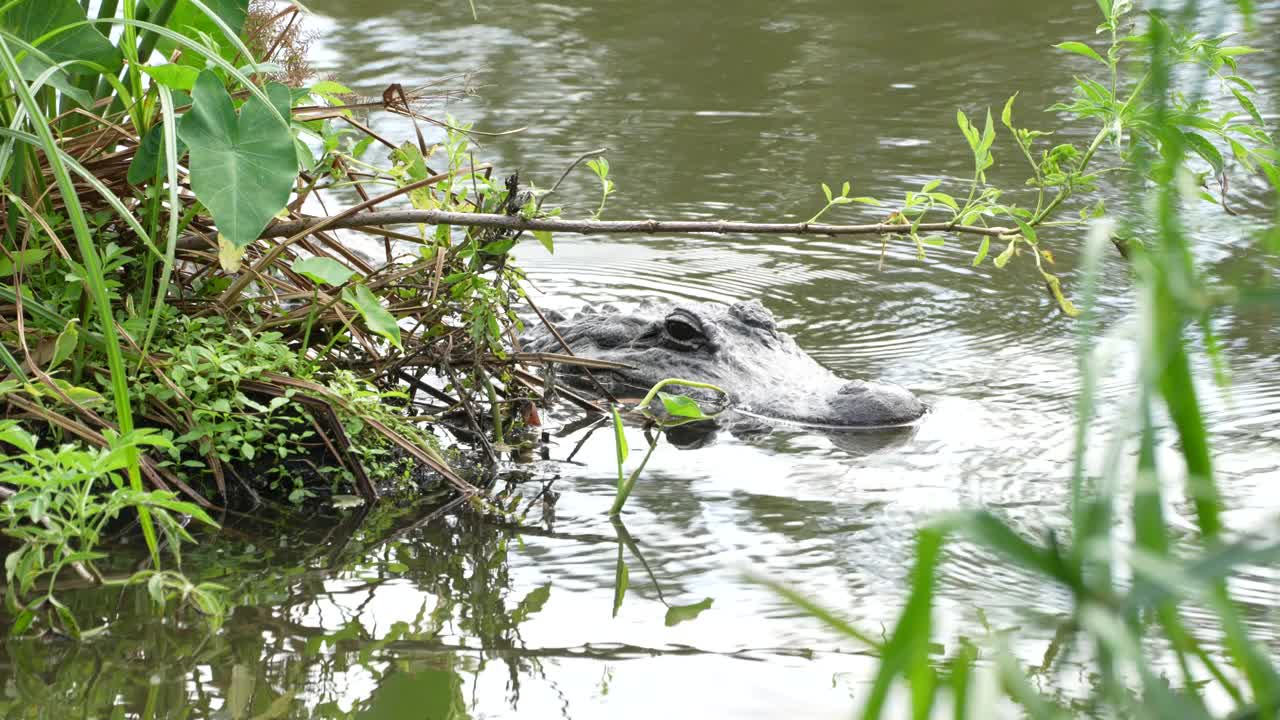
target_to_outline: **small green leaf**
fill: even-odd
[[[1060,279],[1054,274],[1043,271],[1041,271],[1042,276],[1062,312],[1070,317],[1078,317],[1080,312],[1065,295],[1062,290]]]
[[[1005,250],[998,255],[994,260],[994,265],[998,268],[1003,269],[1008,263],[1013,256],[1018,238],[1011,239]]]
[[[1213,169],[1215,176],[1221,176],[1224,168],[1224,162],[1221,154],[1211,142],[1204,137],[1194,132],[1184,131],[1183,136],[1190,147],[1207,162]]]
[[[821,188],[828,202],[832,201],[833,194],[831,189],[826,183],[822,183]]]
[[[865,196],[850,198],[853,202],[871,205],[874,206],[882,206],[882,202],[873,197]]]
[[[681,606],[677,605],[669,606],[665,618],[665,626],[670,627],[674,626],[682,622],[695,619],[698,615],[712,606],[714,599],[709,597],[695,604]]]
[[[1256,86],[1244,78],[1233,75],[1225,78],[1227,81],[1237,85],[1243,90],[1247,92],[1256,94],[1257,90]]]
[[[160,573],[154,573],[147,582],[147,590],[153,601],[157,606],[164,607],[166,601],[164,589],[164,578]]]
[[[355,275],[355,271],[330,257],[311,257],[295,261],[291,267],[291,271],[305,276],[315,283],[333,286],[340,286]]]
[[[985,160],[989,159],[989,151],[994,141],[995,133],[990,109],[988,108],[986,114],[985,124],[981,140],[977,149],[976,153],[980,159]],[[989,165],[991,163],[987,163],[984,167]]]
[[[629,572],[622,554],[622,544],[619,545],[615,571],[615,583],[612,616],[616,618],[617,616],[629,585]]]
[[[1007,101],[1002,111],[1001,118],[1002,123],[1012,131],[1015,129],[1011,121],[1011,115],[1014,102],[1018,94],[1016,91]]]
[[[1016,217],[1010,217],[1018,226],[1024,238],[1032,245],[1038,244],[1038,238],[1034,228],[1024,221]]]
[[[621,418],[616,408],[612,410],[615,435],[616,459],[619,467],[620,479],[621,482],[621,468],[629,456],[629,449],[624,432]]]
[[[331,80],[322,80],[311,86],[310,92],[321,95],[345,95],[353,93],[350,89],[341,84]]]
[[[976,128],[974,128],[963,111],[957,109],[957,123],[965,136],[972,150],[976,152],[978,145],[979,139]]]
[[[63,630],[73,638],[77,640],[81,638],[81,631],[74,615],[68,607],[59,602],[55,599],[50,598],[50,603],[54,606],[60,621],[63,625]]]
[[[73,318],[69,320],[63,330],[58,336],[55,342],[54,353],[48,368],[51,371],[58,367],[72,355],[77,347],[79,338],[77,320]]]
[[[927,196],[935,201],[945,205],[955,211],[959,211],[959,206],[955,199],[949,194],[938,192],[930,192]]]
[[[541,610],[549,599],[552,587],[552,583],[548,582],[532,590],[521,600],[517,604],[511,615],[512,625],[519,624]]]
[[[5,277],[13,275],[15,270],[15,260],[18,269],[27,272],[31,266],[36,265],[49,255],[49,251],[43,248],[32,248],[22,251],[11,252],[6,255],[0,253],[0,276]]]
[[[34,498],[27,510],[28,517],[32,523],[40,523],[44,518],[48,508],[49,500],[47,495],[39,495]]]
[[[142,65],[140,69],[159,83],[174,90],[191,91],[199,74],[199,69],[190,66],[171,63],[153,66]]]
[[[1236,56],[1257,53],[1262,51],[1260,49],[1246,46],[1228,46],[1216,49],[1216,54],[1220,56]]]
[[[1056,48],[1093,59],[1106,64],[1106,60],[1101,55],[1084,43],[1073,41],[1069,41],[1054,45]]]
[[[13,421],[7,421],[0,424],[0,440],[16,447],[28,454],[33,453],[36,447],[35,436],[29,433],[23,429]]]
[[[938,187],[939,187],[941,183],[941,179],[934,179],[926,184],[922,189],[921,192],[926,194],[930,193]]]
[[[350,287],[344,291],[343,298],[360,313],[369,329],[383,336],[397,348],[402,349],[400,329],[394,316],[382,306],[378,298],[364,285],[355,285],[353,291]]]
[[[554,245],[552,232],[545,230],[535,230],[533,233],[534,237],[538,240],[547,251],[549,253],[554,253]]]
[[[691,419],[705,419],[709,416],[704,414],[699,405],[693,399],[683,395],[676,395],[659,392],[658,397],[661,401],[667,413],[676,417]]]
[[[974,267],[979,266],[988,254],[990,246],[990,236],[983,236],[979,249],[972,263]]]
[[[9,635],[12,637],[20,636],[28,630],[33,624],[37,616],[35,612],[25,607],[18,615],[9,629]]]
[[[1233,86],[1230,90],[1238,102],[1249,114],[1256,123],[1260,126],[1265,127],[1266,123],[1254,102],[1245,94]]]
[[[842,190],[841,197],[847,197],[851,189],[851,185],[850,181],[845,181],[842,186]]]

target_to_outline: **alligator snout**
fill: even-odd
[[[843,384],[830,401],[834,417],[844,419],[844,424],[852,426],[886,426],[906,424],[924,415],[925,407],[910,391],[896,384],[855,380]]]

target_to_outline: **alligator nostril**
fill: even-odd
[[[836,393],[840,395],[856,395],[866,393],[868,386],[864,381],[858,380],[846,382]]]

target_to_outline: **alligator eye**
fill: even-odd
[[[679,317],[672,316],[665,319],[665,328],[668,335],[672,338],[680,342],[687,343],[693,343],[705,338],[701,329],[693,324]]]

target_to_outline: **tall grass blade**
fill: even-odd
[[[117,418],[122,435],[130,433],[134,427],[127,382],[127,378],[101,263],[73,182],[58,150],[57,143],[39,105],[22,79],[15,61],[4,38],[0,36],[0,66],[11,80],[10,85],[29,115],[63,199],[65,209],[72,227],[86,272],[88,282],[103,334],[107,340],[106,351]],[[148,510],[139,506],[138,513],[145,540],[153,561],[159,566],[159,554],[155,529]],[[143,490],[136,447],[126,451],[128,477],[131,486],[136,492]]]
[[[158,82],[156,86],[160,96],[163,128],[165,166],[169,205],[169,218],[164,259],[150,319],[142,347],[142,354],[145,358],[162,314],[174,265],[182,211],[178,190],[179,186],[176,117],[171,90]]]

